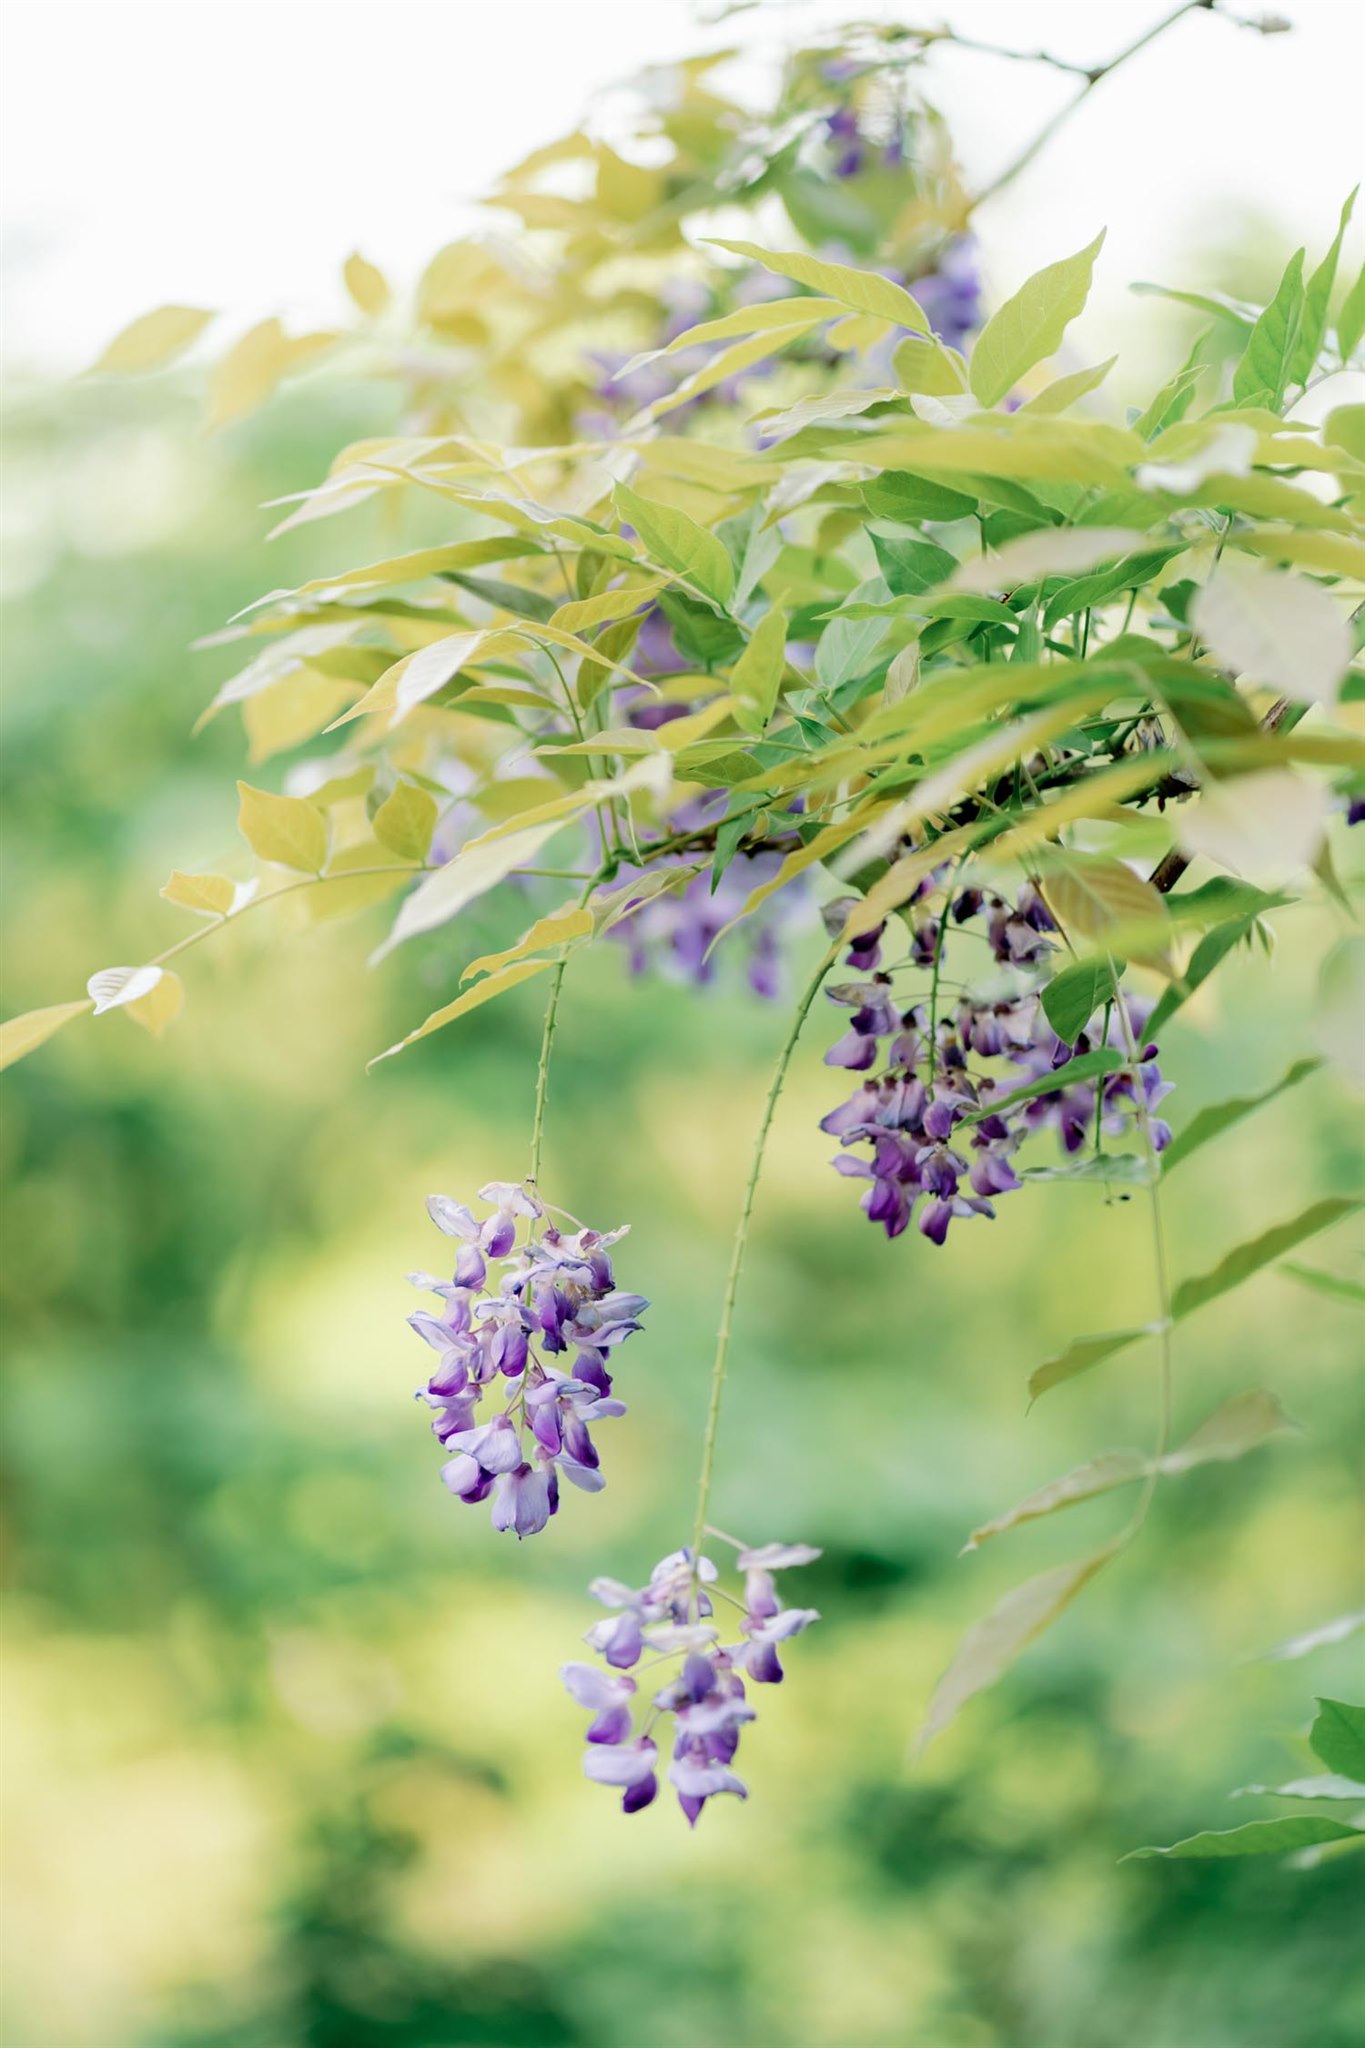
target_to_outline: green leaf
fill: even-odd
[[[1205,1108],[1174,1138],[1161,1157],[1163,1178],[1184,1160],[1257,1109],[1272,1101],[1318,1070],[1324,1062],[1316,1058],[1305,1058],[1294,1063],[1280,1079],[1267,1089],[1255,1095],[1233,1098]]]
[[[722,542],[678,509],[640,496],[623,484],[616,485],[615,500],[620,518],[634,528],[651,557],[692,581],[723,608],[734,594],[735,569]]]
[[[1072,1046],[1092,1016],[1113,994],[1113,982],[1108,961],[1087,960],[1063,969],[1042,990],[1042,1002],[1045,1013],[1058,1037]]]
[[[1299,339],[1294,355],[1292,376],[1295,384],[1304,385],[1315,368],[1325,337],[1330,302],[1343,241],[1359,189],[1357,186],[1349,195],[1342,208],[1337,233],[1327,253],[1307,283]]]
[[[1295,1816],[1273,1820],[1257,1821],[1229,1831],[1206,1831],[1169,1846],[1148,1846],[1131,1851],[1121,1861],[1155,1857],[1180,1858],[1229,1858],[1287,1853],[1324,1843],[1362,1838],[1365,1829],[1325,1817]]]
[[[854,611],[851,616],[834,616],[826,626],[817,645],[814,666],[819,683],[828,690],[866,674],[874,667],[878,650],[887,635],[887,621],[878,613],[859,615]],[[884,603],[889,595],[887,583],[879,576],[865,580],[850,594],[849,605]]]
[[[1208,977],[1231,951],[1248,936],[1256,921],[1254,914],[1227,919],[1206,933],[1195,949],[1182,977],[1171,983],[1163,993],[1148,1021],[1146,1029],[1148,1038],[1155,1039],[1170,1018]]]
[[[1365,1803],[1365,1784],[1337,1773],[1296,1779],[1276,1786],[1252,1785],[1238,1788],[1232,1796],[1266,1796],[1280,1798],[1318,1800],[1326,1799]]]
[[[1365,1285],[1321,1270],[1303,1266],[1295,1262],[1285,1261],[1278,1270],[1309,1288],[1351,1306],[1365,1306]]]
[[[239,807],[238,828],[260,859],[300,871],[318,874],[325,863],[327,851],[327,827],[322,813],[305,800],[263,791],[238,780]]]
[[[1275,295],[1253,326],[1244,354],[1234,370],[1233,395],[1236,400],[1250,399],[1268,391],[1272,410],[1280,406],[1291,375],[1303,320],[1305,297],[1303,274],[1305,250],[1299,249],[1285,268]]]
[[[1036,273],[992,316],[976,342],[970,365],[971,389],[984,406],[994,406],[1029,368],[1055,352],[1070,321],[1082,311],[1088,295],[1094,263],[1104,240],[1103,230],[1087,248]]]
[[[45,1007],[10,1019],[0,1025],[0,1071],[16,1062],[45,1042],[75,1017],[92,1010],[92,1002],[86,998],[77,1001]]]
[[[1318,1698],[1318,1711],[1310,1732],[1310,1744],[1315,1754],[1331,1771],[1357,1780],[1365,1779],[1365,1707],[1328,1698]]]
[[[865,313],[928,336],[932,325],[913,297],[901,287],[873,272],[819,260],[799,252],[771,252],[749,242],[708,238],[710,245],[750,258],[772,273],[793,280],[858,312]]]
[[[774,708],[786,663],[787,615],[781,607],[774,605],[757,625],[731,673],[730,688],[735,701],[735,719],[744,729],[755,734],[763,733]]]
[[[1115,1071],[1124,1065],[1124,1055],[1114,1048],[1101,1047],[1072,1059],[1048,1075],[1025,1084],[962,1118],[962,1125],[969,1126],[1023,1102],[1061,1091]]]
[[[439,811],[434,799],[424,790],[411,783],[400,781],[378,809],[373,817],[373,830],[377,839],[404,859],[416,863],[425,862]]]
[[[889,537],[873,531],[871,537],[881,574],[893,596],[919,594],[945,581],[958,567],[957,557],[932,541],[916,537]]]
[[[526,587],[512,584],[500,579],[487,578],[461,571],[447,571],[443,580],[452,582],[492,606],[541,623],[548,621],[555,611],[554,600]]]
[[[995,1683],[1016,1659],[1047,1628],[1110,1560],[1114,1550],[1109,1549],[1038,1575],[1011,1591],[987,1616],[968,1630],[954,1659],[937,1686],[915,1746],[918,1753],[949,1725],[964,1704],[977,1693]]]
[[[1138,1480],[1148,1472],[1151,1462],[1146,1453],[1126,1449],[1101,1453],[1026,1497],[1014,1508],[975,1529],[964,1546],[964,1552],[972,1552],[994,1536]]]
[[[1007,540],[998,550],[957,566],[952,587],[958,590],[993,591],[1012,589],[1059,575],[1073,576],[1119,556],[1131,554],[1144,537],[1138,530],[1101,527],[1046,528]]]
[[[1336,330],[1339,350],[1344,363],[1352,358],[1365,330],[1365,265],[1350,289],[1338,315]]]
[[[1064,1352],[1043,1363],[1029,1376],[1028,1387],[1030,1401],[1035,1400],[1053,1387],[1088,1371],[1110,1356],[1145,1336],[1157,1333],[1160,1326],[1151,1324],[1115,1332],[1083,1337],[1073,1341]]]
[[[974,514],[977,508],[977,498],[930,479],[910,472],[889,471],[865,483],[862,492],[864,502],[872,516],[913,524],[923,521],[948,522]]]
[[[1258,316],[1258,309],[1249,303],[1216,293],[1205,293],[1170,287],[1146,281],[1132,282],[1129,288],[1136,295],[1161,297],[1207,313],[1220,320],[1227,320],[1249,331]]]
[[[1231,1290],[1294,1247],[1365,1206],[1359,1198],[1335,1197],[1320,1201],[1295,1218],[1278,1225],[1231,1251],[1208,1273],[1185,1280],[1176,1289],[1172,1299],[1172,1316],[1176,1321]]]

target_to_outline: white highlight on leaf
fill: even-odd
[[[1257,431],[1248,425],[1232,423],[1216,427],[1210,438],[1182,459],[1168,462],[1158,461],[1139,465],[1133,474],[1139,489],[1167,492],[1182,495],[1193,492],[1213,475],[1241,476],[1249,474],[1257,447]]]
[[[1323,588],[1299,575],[1270,568],[1259,562],[1238,558],[1221,562],[1192,603],[1191,616],[1195,628],[1224,666],[1297,702],[1334,704],[1354,648],[1344,613]]]
[[[87,983],[87,990],[94,1003],[94,1015],[100,1015],[111,1009],[135,1002],[149,993],[161,981],[164,970],[155,964],[135,967],[114,967],[102,970],[91,976]]]
[[[1202,854],[1259,887],[1272,887],[1313,864],[1319,850],[1332,802],[1327,786],[1287,767],[1205,784],[1197,802],[1180,806],[1175,826],[1181,846],[1190,855]]]

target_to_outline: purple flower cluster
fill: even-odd
[[[610,935],[628,946],[631,972],[639,975],[656,963],[679,979],[704,988],[715,979],[716,961],[712,948],[722,932],[739,916],[751,892],[775,876],[785,854],[781,847],[736,853],[716,884],[706,868],[676,890],[644,897],[637,909],[628,909],[611,928]],[[769,999],[779,996],[782,986],[782,934],[787,923],[804,913],[808,897],[798,882],[769,899],[735,933],[736,942],[747,947],[746,976],[752,992]],[[669,834],[703,831],[724,815],[726,793],[717,790],[680,808],[667,821]],[[698,857],[685,851],[652,864],[650,873],[664,863],[684,867]]]
[[[493,1212],[480,1222],[469,1208],[442,1195],[428,1198],[427,1209],[439,1229],[459,1242],[451,1279],[420,1271],[408,1276],[413,1285],[440,1296],[440,1312],[417,1311],[408,1323],[438,1354],[439,1364],[418,1397],[433,1411],[432,1432],[450,1456],[441,1476],[450,1493],[469,1504],[491,1497],[493,1528],[523,1536],[539,1532],[558,1508],[558,1473],[588,1493],[605,1485],[589,1423],[626,1412],[614,1395],[607,1363],[614,1348],[638,1329],[646,1299],[616,1289],[609,1249],[626,1232],[563,1234],[549,1221],[539,1197],[524,1184],[492,1183],[479,1191]],[[544,1355],[573,1355],[570,1370],[549,1364]],[[478,1411],[486,1398],[497,1410],[482,1420]],[[494,1288],[489,1273],[494,1263],[503,1268]],[[517,1243],[523,1221],[528,1229],[519,1249]]]
[[[757,1717],[744,1683],[778,1683],[784,1675],[777,1647],[819,1618],[816,1610],[782,1607],[773,1574],[817,1559],[819,1551],[807,1545],[772,1543],[755,1550],[739,1548],[736,1563],[745,1576],[743,1600],[722,1591],[715,1563],[684,1548],[660,1560],[645,1587],[636,1589],[606,1577],[593,1581],[589,1591],[612,1612],[589,1631],[585,1639],[608,1668],[582,1662],[564,1664],[560,1675],[573,1698],[592,1713],[583,1768],[588,1778],[621,1790],[623,1812],[640,1811],[656,1798],[661,1744],[655,1730],[671,1716],[671,1756],[666,1772],[690,1825],[694,1825],[708,1799],[724,1792],[747,1797],[747,1788],[732,1768],[743,1726]],[[637,1730],[635,1719],[636,1679],[628,1675],[647,1650],[656,1654],[651,1673],[667,1662],[680,1667],[652,1695]],[[714,1618],[716,1597],[738,1612],[737,1641],[724,1646]]]
[[[934,268],[910,280],[909,288],[928,319],[933,333],[943,343],[961,350],[982,322],[982,286],[975,241],[968,235],[954,238],[939,255]]]
[[[851,1096],[821,1120],[821,1129],[842,1142],[833,1166],[844,1176],[869,1182],[862,1205],[869,1219],[895,1238],[914,1220],[921,1233],[941,1246],[954,1218],[994,1217],[994,1199],[1021,1187],[1012,1156],[1026,1136],[1047,1126],[1056,1131],[1067,1154],[1077,1153],[1092,1134],[1123,1135],[1140,1103],[1154,1149],[1162,1150],[1172,1134],[1155,1112],[1170,1088],[1155,1063],[1157,1047],[1146,1045],[1132,1066],[993,1111],[1019,1087],[1064,1073],[1070,1061],[1104,1042],[1122,1053],[1128,1040],[1114,1005],[1097,1033],[1088,1026],[1071,1046],[1056,1035],[1041,1006],[1039,968],[1052,950],[1053,921],[1040,894],[1027,883],[1012,901],[971,887],[928,907],[941,876],[925,879],[906,965],[930,969],[939,988],[946,950],[945,920],[960,927],[981,920],[1002,985],[988,997],[963,991],[949,1014],[940,1016],[935,999],[903,1007],[895,997],[892,973],[880,970],[884,926],[855,937],[845,963],[868,979],[828,987],[828,998],[853,1012],[849,1026],[826,1054],[826,1064],[868,1075]],[[1127,1025],[1137,1044],[1150,1009],[1126,996]],[[852,899],[829,906],[831,926],[841,929]]]

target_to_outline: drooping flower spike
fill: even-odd
[[[1153,1044],[1143,1048],[1137,1066],[1042,1095],[997,1113],[991,1108],[1025,1083],[1064,1074],[1069,1062],[1102,1043],[1122,1052],[1130,1039],[1139,1046],[1150,1007],[1126,994],[1068,1044],[1056,1035],[1040,1000],[1041,982],[1055,945],[1055,924],[1038,890],[1027,883],[1012,901],[971,886],[952,893],[941,870],[920,883],[908,964],[928,969],[938,988],[952,933],[982,918],[996,973],[992,987],[965,988],[953,1008],[920,1001],[902,1010],[883,962],[885,926],[853,937],[845,963],[870,978],[826,987],[830,1001],[853,1012],[851,1024],[825,1054],[826,1064],[870,1077],[820,1122],[843,1146],[832,1163],[843,1177],[866,1181],[863,1212],[894,1238],[914,1220],[920,1233],[941,1247],[954,1219],[995,1216],[994,1199],[1022,1187],[1012,1158],[1025,1137],[1047,1126],[1056,1130],[1065,1152],[1075,1154],[1095,1135],[1122,1135],[1139,1115],[1156,1152],[1170,1142],[1170,1127],[1154,1113],[1172,1085],[1162,1080]],[[857,899],[843,899],[827,908],[827,923],[837,934]]]
[[[538,1196],[522,1183],[490,1183],[479,1194],[493,1212],[480,1221],[468,1207],[443,1195],[428,1198],[428,1212],[441,1231],[458,1242],[451,1279],[423,1271],[408,1275],[412,1283],[440,1297],[440,1312],[417,1311],[407,1320],[440,1357],[437,1368],[417,1395],[433,1412],[432,1431],[450,1456],[441,1477],[451,1494],[469,1505],[490,1498],[493,1527],[522,1537],[540,1532],[559,1507],[559,1474],[588,1493],[605,1485],[589,1424],[627,1412],[613,1393],[608,1363],[616,1347],[639,1328],[645,1297],[617,1290],[609,1250],[625,1231],[563,1233],[549,1220]],[[568,1370],[546,1360],[571,1354]],[[494,1285],[489,1268],[500,1263],[504,1270]]]
[[[611,1612],[588,1631],[585,1641],[609,1667],[574,1661],[561,1667],[561,1678],[573,1698],[592,1713],[583,1770],[590,1780],[621,1790],[623,1812],[634,1813],[653,1803],[659,1788],[661,1722],[669,1731],[669,1759],[663,1768],[689,1824],[694,1826],[708,1799],[726,1792],[746,1798],[748,1789],[732,1768],[743,1727],[757,1717],[745,1685],[780,1683],[785,1675],[777,1648],[820,1618],[815,1609],[782,1606],[773,1574],[814,1561],[821,1553],[809,1545],[772,1543],[755,1550],[738,1549],[735,1563],[743,1578],[743,1598],[724,1592],[715,1562],[684,1547],[661,1560],[641,1589],[599,1577],[588,1589]],[[630,1672],[649,1651],[651,1679],[666,1666],[673,1668],[644,1702]],[[736,1641],[722,1643],[716,1600],[737,1616]]]

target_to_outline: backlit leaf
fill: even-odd
[[[101,970],[90,977],[87,986],[96,1016],[137,1001],[151,993],[162,979],[164,971],[160,965],[148,964],[134,967],[120,966]]]
[[[528,955],[571,944],[593,933],[596,921],[592,909],[575,901],[537,919],[516,945],[501,952],[479,956],[467,966],[461,977],[462,983],[478,975],[493,974]]]
[[[272,794],[240,781],[237,785],[239,797],[238,828],[254,852],[263,860],[304,872],[319,873],[325,862],[327,851],[327,827],[322,814],[311,804],[301,798]]]
[[[1284,1261],[1278,1271],[1314,1291],[1353,1307],[1365,1307],[1365,1285],[1318,1269],[1306,1267],[1291,1261]]]
[[[1303,320],[1305,293],[1303,280],[1304,250],[1299,249],[1289,261],[1273,299],[1254,324],[1244,352],[1234,371],[1233,394],[1236,399],[1253,399],[1262,393],[1269,393],[1272,408],[1279,406],[1290,378]]]
[[[88,999],[50,1006],[17,1016],[0,1024],[0,1071],[16,1062],[45,1042],[75,1017],[90,1011],[93,1005]]]
[[[167,305],[140,316],[123,329],[108,345],[92,369],[96,374],[135,374],[159,369],[189,348],[215,316],[211,311],[187,306]]]
[[[374,955],[376,962],[404,940],[450,921],[472,902],[506,878],[514,869],[532,862],[541,848],[567,821],[561,816],[468,843],[445,865],[426,877],[401,905],[390,936]]]
[[[1028,1381],[1029,1400],[1034,1400],[1054,1386],[1088,1371],[1111,1356],[1147,1335],[1157,1334],[1159,1325],[1147,1325],[1075,1340],[1062,1352],[1035,1369]]]
[[[1359,187],[1348,196],[1342,208],[1337,233],[1325,256],[1312,275],[1306,286],[1299,338],[1292,365],[1294,383],[1305,384],[1313,371],[1325,338],[1329,307],[1342,245]]]
[[[1062,413],[1078,400],[1098,387],[1106,378],[1117,360],[1117,355],[1094,367],[1074,372],[1055,379],[1036,395],[1025,403],[1021,410],[1028,413],[1054,415]]]
[[[962,564],[952,576],[952,590],[985,592],[1007,590],[1057,575],[1071,576],[1138,549],[1145,537],[1139,530],[1096,528],[1048,528],[1009,540],[993,552]]]
[[[359,252],[354,252],[346,259],[343,269],[343,278],[349,295],[362,313],[371,316],[380,314],[389,302],[390,290],[382,272]]]
[[[400,1052],[407,1047],[548,968],[553,964],[549,958],[517,961],[499,972],[490,974],[453,1001],[430,1015],[422,1024],[404,1038],[367,1063],[370,1068]]]
[[[736,720],[749,732],[762,733],[775,704],[786,662],[787,617],[781,606],[773,606],[759,622],[731,672],[730,690],[734,700]]]
[[[735,569],[722,542],[680,510],[646,498],[618,483],[614,496],[620,517],[632,526],[652,558],[681,574],[721,605],[728,603],[734,591]]]
[[[426,791],[411,783],[400,781],[375,813],[372,823],[376,839],[406,860],[419,863],[426,859],[438,813],[436,802]]]
[[[188,874],[174,870],[159,894],[168,901],[201,914],[218,917],[225,916],[233,909],[237,885],[229,878],[213,874]]]
[[[710,245],[750,258],[772,273],[801,283],[846,307],[928,336],[930,321],[911,295],[902,287],[875,273],[817,259],[799,252],[773,252],[747,242],[710,238]]]
[[[173,971],[162,969],[156,983],[144,994],[126,1002],[126,1013],[156,1038],[178,1017],[183,1006],[184,996],[183,984]]]
[[[975,344],[970,365],[971,389],[984,406],[994,406],[1029,368],[1057,351],[1069,322],[1081,312],[1088,296],[1094,263],[1104,240],[1103,232],[1085,249],[1034,274],[989,320]]]

